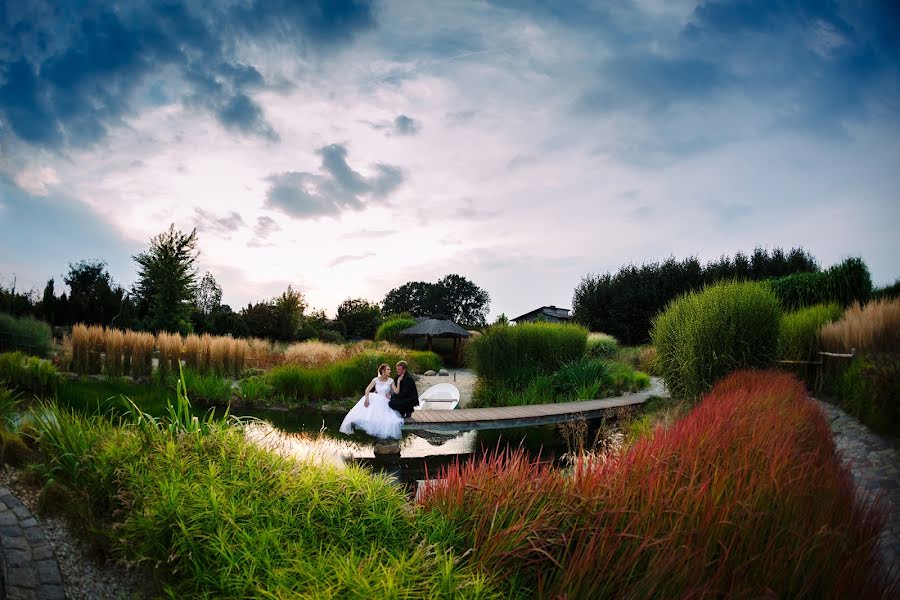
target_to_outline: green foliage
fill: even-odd
[[[0,354],[0,381],[5,381],[7,385],[40,395],[51,394],[56,390],[59,383],[59,377],[55,367],[49,361],[36,357],[29,357],[20,352]]]
[[[657,350],[657,363],[671,393],[677,397],[695,399],[709,390],[718,379],[741,368],[764,368],[771,365],[777,359],[781,309],[777,298],[768,284],[760,282],[724,282],[706,288],[700,292],[689,293],[671,302],[663,313],[656,318],[652,333],[653,343]]]
[[[848,412],[879,433],[900,436],[900,357],[889,354],[873,354],[866,356],[857,356],[843,372],[838,375],[835,390],[836,395],[841,404]]]
[[[779,357],[784,360],[812,361],[817,359],[818,343],[818,332],[822,326],[840,318],[843,311],[837,303],[817,305],[787,313],[782,316],[779,337]]]
[[[801,273],[775,279],[771,283],[772,288],[778,297],[783,307],[790,309],[796,309],[824,303],[836,302],[844,308],[856,301],[864,304],[872,294],[871,278],[867,266],[860,258],[849,258],[824,272],[810,273]]]
[[[553,376],[553,384],[556,391],[566,395],[571,395],[597,381],[608,377],[609,367],[605,361],[593,359],[585,357],[565,364]]]
[[[107,262],[99,260],[83,261],[69,265],[69,271],[63,279],[70,289],[68,300],[67,317],[70,323],[102,324],[107,325],[121,312],[125,295],[124,288],[115,285],[107,269]],[[49,294],[52,298],[52,287]],[[45,297],[49,295],[45,291]]]
[[[623,266],[616,274],[589,275],[584,277],[573,294],[573,315],[575,320],[593,331],[604,331],[627,345],[645,344],[648,340],[652,320],[670,301],[683,294],[723,280],[760,280],[783,276],[793,273],[818,271],[818,267],[813,257],[801,249],[794,249],[787,253],[776,247],[771,253],[758,247],[749,257],[738,251],[733,259],[725,256],[703,266],[695,256],[679,261],[673,257],[663,262]]]
[[[178,332],[185,334],[192,332],[190,319],[197,293],[197,278],[196,261],[198,254],[196,229],[187,234],[175,229],[174,223],[168,230],[152,238],[148,250],[133,257],[138,267],[138,280],[134,287],[139,313],[144,319],[147,328],[154,331]]]
[[[278,297],[255,304],[250,304],[241,311],[241,316],[250,336],[287,342],[297,340],[304,320],[304,312],[307,306],[305,299],[302,293],[288,286],[287,290]]]
[[[202,401],[206,403],[217,404],[227,404],[231,401],[233,394],[232,383],[230,379],[213,374],[201,375],[193,372],[187,369],[183,369],[182,375],[186,388],[188,394],[196,400]]]
[[[382,321],[382,313],[380,307],[363,299],[347,299],[338,306],[335,320],[340,323],[347,339],[374,339],[377,331]]]
[[[406,313],[416,317],[427,317],[437,313],[448,316],[451,320],[468,327],[485,325],[490,299],[489,294],[466,278],[455,274],[449,274],[435,283],[423,282],[410,282],[389,291],[382,302],[384,314],[395,315]]]
[[[525,387],[534,376],[552,374],[565,363],[581,358],[585,354],[588,332],[580,326],[554,323],[524,323],[513,327],[501,326],[487,328],[482,336],[475,338],[470,345],[470,359],[479,378],[490,384],[498,384],[520,389]]]
[[[442,548],[426,543],[426,539],[441,539],[440,519],[422,518],[410,508],[402,489],[385,476],[376,476],[356,465],[343,469],[311,463],[299,463],[257,446],[245,437],[238,419],[194,418],[181,385],[175,403],[170,402],[166,418],[156,418],[131,405],[131,425],[116,428],[104,417],[87,418],[49,403],[38,414],[36,427],[44,458],[36,469],[54,489],[68,489],[75,500],[60,505],[108,543],[113,554],[134,562],[153,565],[169,597],[289,597],[301,590],[313,597],[344,597],[362,594],[374,597],[431,597],[496,598],[486,579]]]
[[[893,298],[900,297],[900,278],[893,283],[893,284],[873,290],[872,299]]]
[[[260,402],[271,397],[272,391],[268,379],[264,376],[252,376],[239,381],[239,394],[242,400],[249,403],[255,403]]]
[[[611,358],[619,349],[619,343],[614,337],[604,333],[590,333],[587,340],[587,346],[586,351],[587,355],[593,358]]]
[[[393,317],[387,319],[379,326],[374,339],[381,341],[382,340],[397,343],[402,341],[398,334],[402,331],[413,327],[416,323],[415,319],[408,317]]]
[[[118,378],[110,378],[105,380],[84,379],[73,381],[64,380],[60,384],[55,397],[57,403],[60,407],[86,415],[106,414],[118,417],[126,416],[127,412],[121,402],[120,397],[128,397],[144,411],[157,415],[165,414],[167,404],[175,388],[134,383]]]
[[[365,388],[376,374],[378,366],[384,363],[394,366],[399,360],[407,360],[412,371],[420,373],[430,369],[436,370],[441,367],[440,357],[433,352],[423,351],[387,352],[379,350],[367,350],[349,358],[326,366],[315,368],[306,368],[295,365],[284,365],[273,368],[265,376],[267,385],[264,391],[270,392],[273,398],[281,402],[336,400],[348,397],[361,397]]]
[[[22,317],[18,318],[5,313],[0,313],[0,350],[10,351],[21,350],[29,354],[45,358],[49,356],[51,347],[51,330],[48,324],[30,317]]]
[[[20,407],[20,393],[6,387],[4,381],[0,380],[0,429],[14,430],[18,418]]]

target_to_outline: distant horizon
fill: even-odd
[[[878,287],[899,279],[900,103],[900,6],[890,2],[752,3],[638,0],[612,6],[576,1],[554,5],[526,0],[414,4],[390,0],[341,3],[187,3],[117,5],[91,0],[65,11],[43,2],[17,4],[0,15],[0,282],[40,292],[51,276],[60,290],[69,261],[104,259],[115,281],[127,289],[135,280],[133,256],[168,226],[199,230],[199,273],[213,272],[233,310],[278,295],[290,285],[330,316],[347,297],[380,302],[388,291],[410,281],[435,281],[451,272],[464,276],[491,295],[488,321],[551,305],[569,309],[580,278],[637,264],[694,256],[704,263],[742,250],[803,247],[825,268],[853,255],[865,260]]]

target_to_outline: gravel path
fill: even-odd
[[[828,418],[834,437],[837,449],[841,452],[851,471],[859,492],[865,495],[883,494],[882,498],[888,510],[888,520],[880,541],[882,556],[886,568],[894,568],[894,575],[900,575],[900,452],[893,442],[874,433],[864,425],[835,405],[826,402],[818,401]]]
[[[133,571],[121,564],[102,561],[92,554],[86,544],[73,535],[64,519],[56,516],[40,515],[37,510],[39,489],[20,480],[20,472],[6,467],[0,467],[0,485],[8,487],[13,493],[31,512],[43,530],[57,560],[68,600],[109,600],[147,598],[150,586]]]

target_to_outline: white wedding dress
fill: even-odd
[[[404,420],[399,413],[389,407],[388,395],[394,380],[390,378],[383,382],[376,377],[372,380],[375,384],[375,391],[368,394],[369,406],[365,407],[365,397],[362,397],[348,413],[341,424],[340,432],[349,435],[353,434],[355,427],[363,430],[373,436],[381,438],[393,438],[398,439],[402,437],[401,429]]]

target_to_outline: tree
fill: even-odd
[[[283,341],[290,341],[294,340],[300,327],[307,304],[302,293],[296,291],[289,285],[286,291],[273,301],[275,316],[275,325],[274,338]]]
[[[255,304],[250,303],[240,313],[248,332],[248,336],[274,340],[275,336],[277,318],[276,317],[274,305],[271,301],[266,301]]]
[[[40,312],[44,320],[51,324],[56,324],[56,307],[57,301],[54,290],[55,282],[53,278],[48,280],[43,292],[40,308]]]
[[[489,297],[488,293],[464,277],[451,273],[435,283],[423,282],[410,282],[388,292],[382,303],[384,313],[392,315],[407,313],[417,317],[444,314],[453,320],[465,325],[477,326],[484,325],[489,305]]]
[[[363,299],[347,299],[338,306],[335,320],[343,325],[346,337],[350,339],[374,339],[377,330],[382,321],[382,310],[378,305]]]
[[[218,284],[215,278],[210,272],[206,272],[203,277],[197,289],[196,305],[200,312],[206,315],[210,315],[217,311],[221,306],[222,294],[222,288]]]
[[[439,291],[433,283],[417,281],[409,282],[389,291],[382,302],[382,309],[385,314],[392,315],[398,315],[402,313],[408,313],[414,316],[427,316],[440,311],[437,306],[439,302]]]
[[[68,297],[68,319],[70,323],[108,324],[119,314],[125,293],[123,288],[115,285],[107,269],[107,262],[100,260],[83,260],[74,264],[70,263],[68,273],[63,279],[70,289]]]
[[[168,230],[152,238],[149,250],[133,257],[138,266],[138,280],[134,287],[134,294],[137,299],[138,310],[147,328],[154,331],[168,331],[188,333],[192,330],[190,319],[192,310],[197,294],[197,271],[195,266],[198,255],[196,228],[187,234],[175,229],[174,223]]]
[[[505,313],[501,313],[496,319],[493,324],[495,326],[509,326],[509,320]]]
[[[437,282],[437,286],[440,291],[440,310],[436,311],[444,313],[457,323],[470,326],[482,326],[486,324],[486,319],[490,298],[487,292],[464,277],[454,274],[450,274]]]

